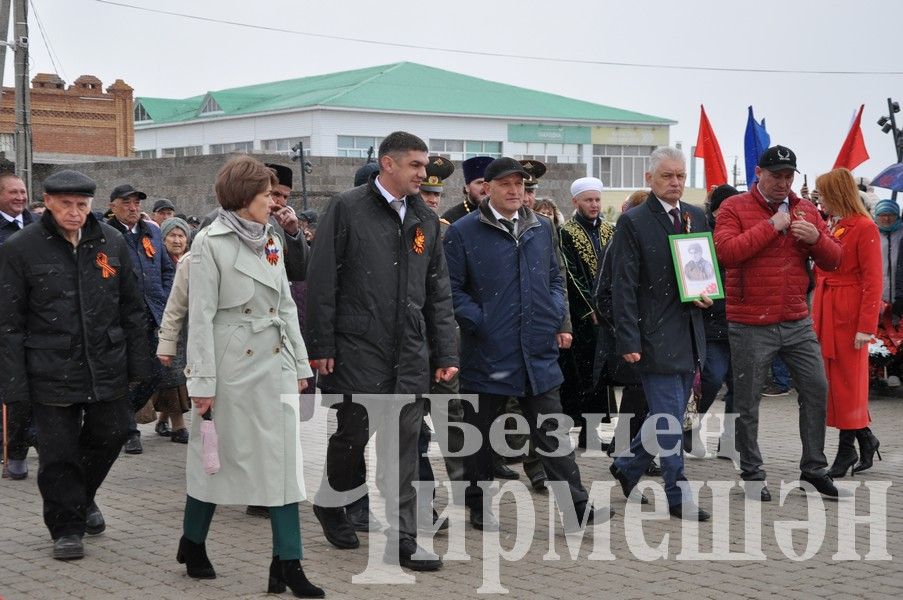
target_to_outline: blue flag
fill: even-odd
[[[760,123],[756,122],[753,113],[753,106],[748,106],[748,119],[745,132],[744,145],[747,189],[751,188],[756,179],[755,174],[755,168],[761,155],[770,145],[770,137],[766,130],[764,117]]]

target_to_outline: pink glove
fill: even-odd
[[[204,471],[208,474],[212,475],[218,472],[220,468],[220,464],[218,456],[218,438],[215,426],[213,421],[204,419],[201,424],[200,428],[202,440],[202,450]]]

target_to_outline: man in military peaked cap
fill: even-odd
[[[143,306],[124,239],[113,227],[100,222],[90,211],[96,184],[81,172],[66,170],[50,175],[44,182],[44,200],[47,209],[38,223],[21,231],[0,248],[0,286],[4,291],[4,302],[0,306],[0,394],[5,401],[31,405],[36,423],[40,465],[37,483],[42,496],[44,521],[53,539],[53,557],[62,560],[83,558],[82,536],[104,532],[105,522],[94,498],[126,439],[130,410],[127,395],[129,384],[148,378],[150,370]]]
[[[538,180],[546,173],[547,169],[546,164],[534,159],[523,159],[519,161],[529,176],[524,180],[524,205],[532,209],[535,203],[536,197],[536,191],[539,184]]]
[[[454,171],[454,166],[451,161],[441,156],[434,155],[429,157],[426,167],[426,178],[421,184],[420,188],[421,196],[428,206],[435,211],[438,211],[441,195],[443,191],[443,183]]]

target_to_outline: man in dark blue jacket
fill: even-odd
[[[130,183],[115,187],[110,196],[110,208],[113,214],[108,223],[122,233],[128,247],[136,282],[144,302],[148,341],[153,367],[153,377],[130,391],[132,407],[129,435],[124,447],[127,454],[141,454],[143,450],[134,413],[144,405],[155,391],[162,373],[162,368],[155,355],[157,344],[157,331],[170,292],[174,271],[174,266],[163,244],[160,228],[141,219],[140,201],[147,198],[146,193],[136,190]]]
[[[571,449],[558,453],[559,439],[554,436],[562,412],[558,388],[563,379],[558,363],[557,335],[565,318],[564,284],[557,260],[550,222],[536,218],[532,210],[523,206],[524,180],[528,175],[519,162],[504,156],[487,165],[484,175],[484,190],[488,195],[477,210],[456,221],[448,230],[444,243],[456,316],[461,332],[460,390],[466,394],[478,394],[479,410],[465,400],[465,421],[477,427],[484,437],[479,451],[465,459],[465,476],[470,482],[465,499],[472,525],[477,529],[497,530],[498,523],[476,483],[493,480],[493,464],[488,436],[491,424],[501,412],[509,395],[519,398],[549,480],[567,482],[571,499],[558,498],[563,505],[573,502],[577,519],[589,524],[594,516]]]

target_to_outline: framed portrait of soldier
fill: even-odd
[[[710,232],[702,232],[674,235],[669,236],[671,250],[681,301],[686,302],[698,300],[703,293],[711,299],[717,299],[724,298],[724,288],[721,279],[712,236]]]

